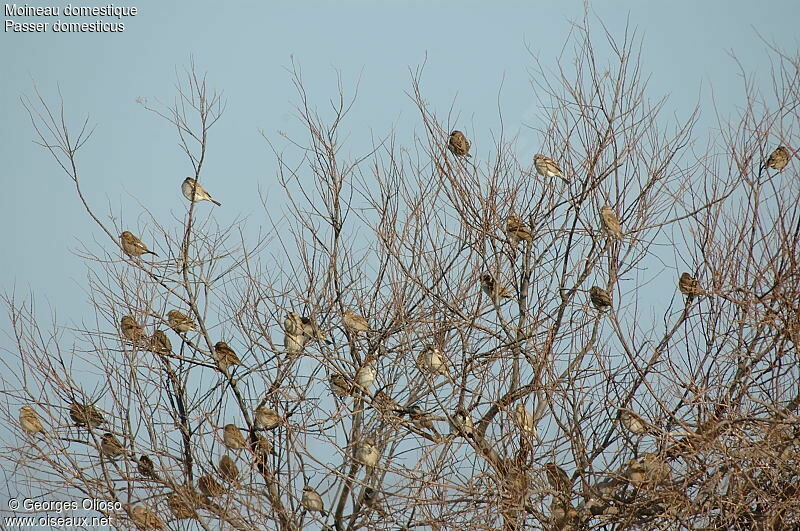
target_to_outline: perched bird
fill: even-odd
[[[226,372],[230,366],[242,365],[242,364],[235,352],[224,342],[219,341],[214,345],[214,358],[221,371]]]
[[[449,376],[449,370],[440,350],[435,345],[427,345],[422,350],[419,355],[417,362],[420,369],[435,375],[442,375]]]
[[[131,341],[139,341],[144,338],[144,330],[136,321],[132,315],[127,315],[122,317],[120,323],[120,327],[123,337]]]
[[[241,431],[235,424],[226,424],[223,429],[223,441],[225,446],[233,450],[238,450],[245,449],[247,446]]]
[[[501,298],[511,298],[511,296],[507,289],[494,279],[494,277],[489,273],[483,273],[480,278],[481,287],[483,291],[490,299],[496,303],[498,303]]]
[[[138,238],[128,231],[125,231],[120,234],[121,245],[124,252],[132,257],[137,257],[146,254],[153,254],[154,256],[158,256],[157,254],[149,250]]]
[[[198,519],[199,517],[194,507],[194,500],[198,497],[196,493],[189,498],[193,500],[191,504],[187,499],[184,499],[181,495],[174,493],[167,496],[167,505],[177,520],[190,519]]]
[[[220,459],[218,467],[221,476],[226,480],[230,482],[236,481],[239,475],[239,471],[234,461],[231,457],[227,455],[223,455]]]
[[[577,529],[580,518],[577,510],[566,500],[554,497],[551,502],[550,511],[551,520],[553,525],[553,529],[558,531],[565,530]]]
[[[376,466],[380,456],[375,440],[371,438],[367,438],[358,445],[355,452],[354,457],[356,461],[370,468]]]
[[[535,420],[533,414],[526,409],[523,403],[519,403],[514,410],[513,417],[515,423],[520,430],[527,435],[534,437],[536,437],[537,433]]]
[[[545,470],[548,481],[559,497],[563,497],[569,499],[571,496],[572,483],[567,473],[559,466],[551,462],[545,465]]]
[[[154,463],[149,456],[142,454],[138,461],[137,470],[138,468],[139,473],[146,477],[156,480],[159,479],[155,469]]]
[[[599,310],[603,310],[611,307],[612,304],[610,294],[605,290],[597,286],[592,286],[589,291],[590,295],[590,299],[593,305]]]
[[[167,355],[172,353],[172,347],[171,342],[166,334],[163,330],[158,329],[154,333],[150,340],[150,350],[154,353]]]
[[[221,485],[210,475],[206,475],[198,478],[197,483],[198,487],[202,493],[209,497],[218,497],[223,495],[225,491]]]
[[[448,141],[448,149],[457,156],[471,157],[472,156],[468,153],[471,147],[470,143],[462,132],[458,130],[455,130],[450,133]]]
[[[335,395],[345,397],[351,395],[353,389],[352,385],[342,373],[334,373],[329,377],[329,381],[331,390]]]
[[[640,460],[646,471],[648,480],[649,480],[655,483],[661,483],[669,479],[671,471],[669,465],[665,462],[657,455],[653,453],[644,453]]]
[[[181,186],[183,196],[190,201],[197,202],[205,200],[210,201],[220,207],[221,203],[213,199],[210,195],[194,178],[186,177]]]
[[[117,438],[112,434],[107,432],[101,436],[100,453],[105,456],[112,458],[111,459],[126,455],[126,450]]]
[[[376,377],[376,372],[375,365],[377,361],[375,355],[369,354],[365,360],[363,365],[358,369],[355,376],[356,382],[364,391],[368,390],[374,382]]]
[[[383,516],[388,516],[381,506],[380,501],[380,497],[378,491],[371,487],[365,487],[363,495],[362,503],[369,508],[374,510]]]
[[[635,435],[639,435],[645,433],[647,430],[647,425],[643,419],[638,415],[630,410],[620,409],[618,415],[620,421],[625,429]]]
[[[93,405],[87,404],[80,404],[76,402],[71,402],[69,409],[69,413],[71,418],[77,426],[83,426],[93,428],[97,428],[106,421],[97,408]]]
[[[523,222],[521,218],[515,215],[507,217],[505,228],[505,232],[515,247],[520,241],[531,242],[533,239],[533,235],[529,226]]]
[[[464,409],[459,407],[455,411],[449,422],[450,426],[450,434],[462,435],[469,438],[472,434],[474,429],[474,423],[470,416]]]
[[[343,316],[343,323],[345,328],[355,333],[368,332],[370,329],[368,321],[365,317],[357,314],[350,310],[345,310]]]
[[[396,416],[398,409],[399,409],[397,401],[391,397],[382,389],[374,394],[371,405],[380,412],[383,416]]]
[[[133,507],[131,514],[131,518],[136,527],[142,530],[161,530],[165,529],[165,524],[156,514],[145,507],[140,505]]]
[[[328,516],[324,508],[324,504],[322,499],[318,492],[310,486],[306,485],[303,489],[303,492],[301,500],[301,504],[306,510],[314,512],[320,512],[324,518]]]
[[[428,414],[418,405],[414,404],[406,408],[406,412],[408,413],[411,420],[419,429],[426,429],[432,432],[436,437],[440,436]]]
[[[293,335],[288,333],[284,333],[284,347],[290,359],[294,359],[302,353],[304,346],[304,339],[302,335]]]
[[[631,459],[626,465],[626,468],[623,473],[624,477],[633,485],[637,487],[641,486],[647,479],[646,469],[643,463],[635,459]]]
[[[296,336],[300,336],[303,332],[303,328],[302,319],[298,313],[294,312],[287,312],[284,318],[283,323],[283,328],[285,333],[290,334]]]
[[[278,413],[274,410],[262,405],[256,408],[254,412],[254,418],[256,425],[266,430],[272,430],[282,424],[283,420]]]
[[[29,434],[44,433],[45,430],[34,408],[26,405],[19,408],[19,421],[23,430],[24,431]]]
[[[250,439],[250,448],[257,460],[264,462],[266,461],[269,455],[276,455],[272,443],[269,439],[258,434],[254,434],[254,438]]]
[[[541,154],[536,154],[534,157],[534,165],[536,170],[539,175],[547,177],[558,177],[568,183],[570,182],[565,176],[563,172],[555,161]]]
[[[621,239],[623,236],[620,223],[614,210],[609,205],[603,205],[600,210],[599,216],[600,218],[600,225],[602,230],[611,236],[616,239]]]
[[[302,318],[295,312],[288,312],[284,318],[284,346],[288,354],[293,357],[301,353],[305,345],[306,341],[304,334],[304,328]]]
[[[766,163],[766,167],[780,172],[788,165],[790,153],[785,146],[778,146],[770,155]]]
[[[315,321],[308,317],[301,317],[304,340],[306,344],[316,341],[328,342],[327,339],[327,334],[321,329],[319,327]]]
[[[169,326],[177,333],[185,333],[191,331],[195,331],[195,323],[186,315],[177,310],[173,309],[167,315]]]
[[[678,286],[681,293],[691,299],[692,297],[702,295],[703,291],[700,286],[699,281],[694,278],[687,272],[683,272],[679,279]]]

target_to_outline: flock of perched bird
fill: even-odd
[[[373,394],[370,390],[376,379],[376,356],[370,353],[352,376],[336,372],[329,376],[330,390],[338,397],[357,397],[368,400],[372,407],[388,415],[407,415],[417,429],[429,432],[433,441],[442,439],[430,416],[416,404],[401,407],[381,389]],[[300,356],[306,346],[314,342],[327,342],[327,333],[310,318],[288,311],[283,321],[284,347],[289,358]],[[132,315],[125,315],[120,322],[121,335],[125,340],[158,354],[172,354],[171,342],[163,330],[157,329],[149,338]],[[236,451],[248,449],[264,462],[273,451],[271,441],[257,433],[251,433],[248,441],[235,423],[223,426],[222,440],[227,448]],[[438,347],[432,344],[424,347],[417,358],[417,368],[435,377],[444,376],[453,381],[446,358]],[[94,405],[74,402],[69,405],[69,415],[77,427],[97,429],[107,421]],[[188,500],[174,493],[168,497],[168,505],[177,519],[197,518],[196,507],[205,504],[195,492]],[[355,461],[371,469],[377,466],[380,454],[376,440],[368,436],[357,445],[353,454]],[[513,245],[534,240],[532,229],[519,217],[511,215],[506,219],[505,232]],[[220,371],[227,374],[229,369],[242,363],[232,348],[223,341],[218,341],[210,354]],[[475,427],[469,412],[459,407],[448,418],[451,436],[471,437]],[[608,237],[619,240],[624,236],[619,219],[611,206],[603,205],[599,212],[599,227]],[[480,275],[480,288],[495,305],[513,295],[489,272]],[[274,430],[286,421],[274,410],[261,405],[253,412],[255,428],[267,431]],[[46,434],[45,429],[35,409],[28,404],[19,409],[19,423],[26,434]],[[134,259],[146,254],[157,255],[128,230],[119,235],[123,252]],[[535,417],[520,402],[512,413],[513,420],[523,435],[536,438]],[[129,457],[126,448],[111,432],[100,436],[99,453],[107,458]],[[173,308],[166,316],[168,326],[181,337],[196,330],[195,322],[185,314]],[[344,310],[341,323],[354,337],[371,331],[368,319],[350,310]],[[131,509],[131,517],[140,528],[161,529],[165,526],[156,514],[141,505]],[[537,173],[544,177],[556,177],[570,183],[556,161],[537,153],[533,162]],[[221,206],[194,178],[187,177],[182,184],[183,195],[192,202],[209,201]],[[572,482],[566,472],[553,462],[544,466],[549,481],[557,492],[570,491]],[[649,429],[647,423],[635,413],[621,408],[617,414],[621,424],[632,434],[643,434]],[[685,272],[680,275],[677,288],[689,299],[706,294],[697,279]],[[305,485],[300,504],[307,510],[326,514],[322,498],[313,487]],[[447,147],[457,157],[469,157],[470,143],[461,131],[455,130],[450,134]],[[226,491],[212,475],[205,475],[197,479],[198,489],[209,498],[220,496]],[[611,294],[599,286],[589,288],[589,299],[596,309],[603,311],[612,306]],[[765,166],[781,172],[788,164],[790,156],[786,148],[780,145],[767,159]],[[216,468],[226,481],[234,481],[240,476],[235,460],[224,454]],[[139,473],[146,478],[159,479],[154,463],[148,455],[133,456]],[[631,475],[651,471],[659,464],[646,455],[630,467]],[[368,486],[363,503],[377,508],[378,492]]]

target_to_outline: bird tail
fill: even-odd
[[[221,203],[212,198],[209,198],[211,202],[218,206],[221,206]]]

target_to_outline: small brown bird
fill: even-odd
[[[526,409],[523,403],[519,403],[514,410],[513,417],[515,423],[520,430],[525,434],[532,437],[536,437],[537,433],[535,420],[533,414]]]
[[[22,428],[27,434],[45,433],[45,430],[36,412],[33,407],[25,405],[19,408],[19,421]]]
[[[357,333],[368,332],[370,329],[368,320],[364,317],[355,313],[350,310],[345,310],[343,316],[343,323],[345,327],[352,332]]]
[[[471,147],[470,143],[462,132],[458,130],[453,130],[449,136],[448,143],[448,149],[457,156],[471,157],[472,156],[468,153]]]
[[[303,333],[303,326],[302,319],[298,313],[294,312],[289,312],[284,316],[283,324],[284,332],[291,335],[296,336],[301,336]]]
[[[615,212],[610,206],[605,205],[601,207],[599,214],[601,229],[615,239],[621,239],[623,236],[620,223]]]
[[[231,457],[227,455],[223,455],[220,459],[218,467],[220,473],[223,478],[227,481],[231,482],[235,482],[238,478],[239,474],[239,470],[234,461]]]
[[[559,531],[564,531],[578,528],[580,517],[578,511],[566,500],[554,497],[550,506],[550,515],[553,526],[552,528]]]
[[[209,497],[218,497],[223,495],[225,491],[223,487],[210,475],[206,475],[198,478],[197,483],[198,487],[202,493]]]
[[[124,231],[120,236],[121,244],[123,251],[131,257],[137,257],[146,254],[153,254],[154,256],[158,256],[157,254],[149,250],[138,238],[128,231]]]
[[[632,485],[639,488],[647,479],[646,469],[643,463],[635,459],[631,459],[626,465],[626,468],[623,473],[624,477],[628,479]]]
[[[373,397],[371,404],[377,410],[384,416],[397,416],[397,412],[399,408],[397,401],[388,395],[383,389],[377,391]]]
[[[647,432],[647,425],[643,419],[638,415],[630,410],[620,409],[618,415],[623,427],[633,434],[639,435]]]
[[[331,390],[335,395],[345,397],[351,395],[353,389],[352,385],[342,373],[332,373],[329,380]]]
[[[226,447],[233,450],[238,450],[245,449],[247,446],[241,431],[235,424],[226,424],[223,429],[223,441]]]
[[[449,376],[449,370],[446,362],[439,348],[433,345],[426,345],[420,353],[417,360],[417,364],[420,369],[434,375],[442,375]]]
[[[376,466],[380,457],[380,453],[377,448],[375,440],[371,438],[367,438],[357,446],[354,456],[355,460],[363,465],[371,468]]]
[[[533,235],[531,229],[524,223],[520,217],[514,215],[507,217],[505,228],[505,232],[515,247],[520,241],[531,242],[533,239]]]
[[[210,195],[194,178],[186,177],[181,186],[182,192],[185,198],[191,201],[196,202],[207,200],[221,207],[221,203],[213,199]]]
[[[558,177],[568,183],[570,182],[565,176],[563,172],[555,161],[541,154],[536,154],[534,157],[534,165],[536,170],[539,175],[547,177]]]
[[[435,436],[439,437],[439,434],[428,414],[418,405],[414,404],[406,408],[406,412],[408,413],[411,420],[419,429],[426,429],[432,432]]]
[[[167,315],[169,326],[177,333],[185,333],[191,331],[195,331],[195,323],[186,315],[177,310],[173,309]]]
[[[284,347],[290,359],[294,359],[298,357],[303,351],[304,345],[305,344],[303,335],[293,335],[288,333],[284,333]]]
[[[83,426],[92,428],[96,428],[105,422],[104,417],[94,405],[86,404],[80,404],[76,402],[70,403],[69,412],[70,416],[77,426]]]
[[[785,146],[778,146],[770,155],[766,163],[766,167],[780,172],[788,165],[790,153]]]
[[[235,352],[224,342],[219,341],[214,345],[214,358],[221,371],[226,372],[230,366],[241,366],[242,364]]]
[[[107,432],[101,436],[100,453],[103,455],[113,459],[126,455],[126,450],[117,438],[112,434]]]
[[[254,412],[254,418],[256,425],[266,430],[272,430],[279,426],[283,423],[283,420],[275,410],[268,408],[262,405],[256,408]]]
[[[548,481],[558,496],[568,499],[571,497],[572,483],[568,475],[561,467],[554,463],[550,462],[545,465],[545,470]]]
[[[655,483],[662,483],[670,478],[671,471],[669,465],[657,455],[653,453],[644,453],[640,460],[646,471],[648,479],[649,480]]]
[[[356,382],[363,390],[368,390],[374,382],[376,377],[376,370],[375,366],[377,361],[375,355],[369,354],[365,360],[363,365],[358,369],[355,376]]]
[[[489,273],[483,273],[480,278],[480,282],[482,290],[490,299],[496,303],[499,303],[499,300],[503,298],[511,298],[511,295],[505,287],[495,280],[495,278]]]
[[[452,417],[449,421],[451,434],[462,435],[469,438],[472,434],[474,429],[474,423],[470,416],[464,409],[459,407],[455,411]]]
[[[177,493],[170,494],[167,498],[167,505],[177,520],[190,519],[198,519],[199,517],[194,507],[195,503],[199,496],[196,492],[186,497],[187,499]]]
[[[255,434],[255,440],[251,439],[250,442],[250,448],[257,460],[265,462],[269,455],[276,455],[272,443],[269,439],[258,434]]]
[[[154,463],[149,456],[142,454],[138,461],[138,466],[137,466],[139,473],[146,477],[156,480],[159,479],[155,469]]]
[[[154,333],[150,340],[150,349],[152,353],[167,355],[172,353],[172,347],[171,342],[166,334],[163,330],[158,329]]]
[[[316,341],[327,342],[327,334],[321,329],[319,327],[315,321],[308,317],[301,317],[304,340],[306,344]]]
[[[324,518],[328,516],[324,508],[324,504],[322,499],[318,492],[310,486],[306,485],[303,489],[303,492],[301,500],[301,505],[307,510],[313,512],[320,512]]]
[[[607,291],[597,286],[592,286],[589,291],[590,295],[590,299],[593,305],[599,310],[603,310],[611,307],[612,303],[610,295]]]
[[[136,321],[132,315],[127,315],[122,317],[120,324],[121,334],[127,339],[134,342],[142,340],[145,334],[143,329]]]
[[[683,272],[679,279],[678,286],[681,293],[690,299],[696,296],[702,295],[704,293],[700,286],[699,281],[694,278],[687,272]]]
[[[376,511],[382,516],[387,517],[388,515],[385,510],[381,507],[380,500],[380,496],[378,492],[374,488],[370,487],[365,487],[363,497],[362,503],[367,507]]]
[[[145,507],[140,505],[133,507],[131,514],[131,519],[138,529],[145,531],[156,530],[161,530],[165,529],[165,524],[156,514]]]

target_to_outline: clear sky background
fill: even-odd
[[[297,97],[286,68],[293,60],[302,70],[310,101],[324,110],[337,91],[336,76],[339,71],[348,95],[360,78],[359,95],[345,130],[350,132],[344,155],[367,152],[373,135],[382,136],[395,127],[399,141],[411,142],[419,116],[408,95],[411,71],[428,59],[422,83],[423,94],[438,117],[445,116],[451,105],[480,157],[499,128],[498,101],[508,138],[520,131],[519,156],[532,156],[541,141],[522,125],[534,123],[539,109],[530,79],[531,49],[548,69],[554,69],[573,22],[582,20],[584,2],[506,1],[489,10],[484,2],[391,2],[404,7],[382,7],[390,2],[171,2],[142,0],[117,4],[138,7],[138,15],[124,19],[125,33],[47,34],[0,33],[0,185],[0,223],[5,243],[0,258],[0,291],[25,296],[32,290],[41,316],[69,326],[87,318],[86,265],[74,252],[83,242],[104,241],[77,199],[71,182],[47,152],[33,143],[34,131],[19,97],[34,97],[34,83],[51,104],[61,90],[69,118],[75,126],[87,115],[96,133],[78,156],[83,187],[91,204],[102,214],[112,209],[129,229],[140,234],[143,204],[160,220],[181,219],[186,207],[179,185],[192,169],[178,146],[175,129],[135,103],[139,97],[171,103],[175,96],[176,73],[182,73],[193,56],[200,71],[208,73],[209,86],[224,91],[228,110],[212,130],[202,184],[224,205],[213,212],[222,227],[242,216],[253,232],[268,224],[258,193],[278,194],[275,159],[260,132],[283,146],[278,130],[300,131],[292,116]],[[717,123],[712,99],[723,116],[735,113],[743,98],[741,71],[730,55],[734,53],[745,71],[768,86],[769,64],[765,39],[793,52],[798,46],[800,4],[795,0],[760,2],[734,0],[651,2],[639,0],[592,1],[590,11],[620,40],[626,24],[642,38],[644,75],[649,77],[649,98],[670,97],[664,117],[686,118],[698,102],[703,106],[700,133]],[[0,317],[0,352],[14,351],[7,315]],[[595,18],[596,37],[602,41],[602,29]],[[68,3],[30,4],[63,6]]]

